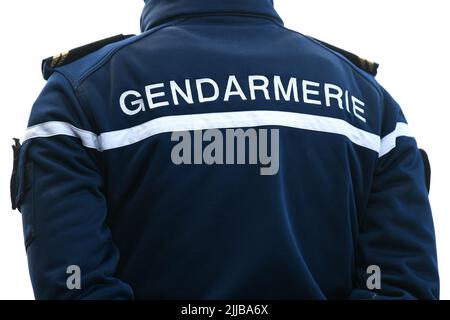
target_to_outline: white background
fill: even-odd
[[[420,146],[429,152],[433,170],[431,198],[437,235],[441,281],[441,299],[450,299],[450,257],[446,253],[450,244],[449,190],[450,174],[449,139],[447,130],[450,126],[450,91],[449,0],[430,0],[426,1],[358,0],[277,0],[276,7],[288,27],[331,43],[370,59],[375,60],[381,64],[378,79],[390,92],[402,106]],[[42,58],[103,38],[120,33],[139,33],[139,22],[143,0],[16,0],[12,1],[0,1],[0,29],[2,33],[0,53],[0,161],[0,299],[32,299],[33,295],[29,278],[23,240],[20,212],[10,211],[9,182],[12,164],[11,138],[23,136],[31,106],[45,83],[39,71]]]

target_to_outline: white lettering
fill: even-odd
[[[145,105],[141,95],[139,92],[132,90],[123,93],[120,98],[120,106],[123,112],[128,115],[131,116],[135,115],[140,112],[145,110]],[[126,100],[129,96],[133,96],[140,99],[132,101],[131,104],[133,106],[139,105],[139,107],[133,110],[130,110],[126,105]]]
[[[263,76],[255,75],[251,75],[253,76],[249,76],[249,83],[251,98],[252,100],[256,100],[256,91],[262,91],[264,94],[266,100],[270,100],[269,90],[268,92],[269,81],[267,77]],[[262,84],[257,85],[256,82],[262,82]]]
[[[219,83],[211,78],[191,79],[185,79],[184,84],[173,80],[166,82],[146,85],[144,93],[134,90],[130,90],[123,92],[119,99],[120,108],[126,115],[133,116],[141,112],[170,105],[175,106],[182,104],[198,104],[216,101],[223,95],[223,102],[229,102],[234,96],[237,104],[240,101],[263,99],[270,100],[273,95],[275,101],[296,102],[296,103],[338,108],[347,112],[362,122],[367,123],[366,103],[352,95],[350,91],[332,83],[321,83],[308,80],[300,80],[295,77],[285,77],[276,74],[271,78],[261,75],[248,75],[248,88],[241,86],[243,82],[235,75],[228,75],[226,86],[220,82],[223,87],[219,87]],[[165,90],[165,85],[170,86],[170,90]],[[300,90],[302,90],[302,100],[300,100]],[[193,94],[195,89],[197,90],[197,95]],[[192,88],[194,80],[196,87]],[[166,98],[166,93],[172,96]],[[264,108],[264,102],[259,106]]]
[[[192,93],[191,87],[189,78],[188,80],[187,78],[185,81],[186,92],[183,91],[178,85],[175,81],[170,81],[171,92],[172,94],[173,100],[175,105],[179,105],[178,94],[189,104],[193,104],[194,103]]]
[[[303,87],[303,99],[305,103],[317,105],[321,105],[321,101],[319,100],[315,100],[309,97],[310,95],[317,96],[321,93],[317,90],[311,89],[310,87],[320,88],[320,83],[304,80],[302,85]]]
[[[365,106],[365,103],[353,96],[352,97],[353,112],[356,117],[365,123],[366,123],[366,119],[362,116],[365,112],[363,108],[361,108]]]
[[[231,75],[228,80],[227,87],[225,92],[224,101],[228,102],[230,98],[230,96],[234,96],[239,95],[242,100],[247,100],[247,99],[238,81],[237,80],[235,75]],[[234,85],[235,90],[232,90],[232,89]]]
[[[200,103],[211,102],[217,100],[219,96],[219,88],[217,83],[213,80],[208,78],[203,78],[205,79],[200,79],[196,80],[196,84],[198,95],[199,101]],[[214,91],[213,95],[209,97],[204,97],[203,86],[204,84],[208,84],[211,85]]]
[[[147,99],[150,109],[152,109],[169,105],[169,101],[163,101],[156,103],[154,102],[154,98],[158,98],[166,96],[165,95],[164,91],[153,93],[152,90],[160,88],[164,88],[164,84],[163,83],[159,83],[157,84],[149,85],[145,87],[146,95],[147,95]]]
[[[349,95],[349,93],[346,89],[345,94],[345,100],[346,108],[347,112],[351,113],[350,112]]]
[[[343,91],[339,86],[328,83],[325,83],[324,88],[325,94],[325,98],[326,106],[329,107],[331,106],[331,99],[335,99],[337,102],[340,109],[343,109],[343,101],[342,99],[343,95]],[[330,91],[334,91],[333,93]]]
[[[286,90],[283,86],[283,84],[280,76],[275,76],[274,78],[274,82],[275,98],[278,102],[280,99],[280,90],[285,101],[290,101],[292,94],[294,97],[294,101],[299,102],[297,79],[292,77],[289,81],[288,87]]]

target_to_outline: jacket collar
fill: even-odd
[[[283,23],[280,17],[275,10],[273,4],[273,0],[149,0],[146,4],[143,11],[141,19],[141,31],[144,32],[157,25],[179,17],[192,16],[204,14],[217,14],[224,13],[240,15],[248,15],[263,16],[273,20],[279,24]]]

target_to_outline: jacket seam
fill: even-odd
[[[88,130],[94,133],[98,136],[101,133],[99,132],[97,122],[93,114],[92,107],[89,103],[87,98],[87,94],[85,90],[81,84],[79,84],[74,90],[75,95],[82,110],[80,111],[85,115],[87,120],[93,123],[91,123],[92,130]],[[88,113],[83,110],[83,106],[89,111]]]
[[[101,68],[120,50],[138,42],[159,31],[166,28],[178,25],[185,21],[195,18],[210,16],[233,16],[250,17],[263,19],[271,22],[283,28],[282,24],[278,23],[275,19],[262,15],[241,13],[225,13],[216,12],[218,14],[212,13],[193,14],[181,15],[174,17],[165,19],[160,22],[153,28],[146,31],[140,35],[132,41],[122,46],[113,49],[81,75],[77,85],[81,85],[90,76]]]
[[[95,130],[96,126],[92,126],[92,125],[93,124],[88,122],[94,121],[95,123],[95,119],[91,119],[91,118],[87,116],[90,115],[84,111],[82,106],[87,106],[85,107],[89,109],[89,104],[81,97],[87,95],[84,93],[84,89],[79,85],[75,87],[74,84],[73,78],[69,75],[65,73],[60,70],[55,70],[55,72],[59,74],[68,81],[69,84],[72,90],[76,100],[79,106],[80,111],[79,112],[83,114],[86,118],[87,121],[90,126],[90,128],[86,128],[79,123],[71,123],[71,125],[83,130],[92,132],[98,136],[99,134],[98,130]]]
[[[374,88],[381,98],[380,103],[383,98],[383,94],[381,90],[378,86],[368,79],[366,75],[353,64],[349,61],[334,51],[322,44],[299,32],[277,24],[277,26],[285,30],[298,35],[319,46],[331,53],[342,61],[344,62],[352,68],[358,75],[360,77],[372,87]]]
[[[156,28],[149,30],[142,34],[137,36],[133,40],[126,44],[113,48],[103,57],[92,66],[87,69],[79,78],[77,85],[78,86],[82,84],[85,81],[93,74],[103,67],[113,56],[121,50],[146,38],[165,28],[175,26],[185,20],[179,20],[172,23],[168,24],[161,25]]]

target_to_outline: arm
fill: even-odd
[[[31,278],[36,298],[41,299],[125,299],[134,298],[131,287],[116,277],[115,274],[119,259],[119,253],[113,242],[111,233],[106,223],[108,211],[104,190],[104,184],[99,164],[100,152],[93,148],[85,146],[86,139],[95,135],[81,137],[82,131],[72,130],[70,125],[89,131],[89,122],[69,82],[60,74],[54,74],[49,81],[32,109],[29,126],[24,143],[19,150],[15,195],[12,203],[22,212],[24,233]],[[67,274],[67,268],[74,265],[79,266],[81,273],[81,289],[69,290],[66,283],[71,274]],[[64,124],[58,128],[53,121]],[[67,134],[56,134],[65,130]]]
[[[380,156],[373,180],[372,189],[367,208],[360,223],[360,233],[358,239],[357,266],[357,277],[359,281],[351,295],[352,299],[439,299],[439,282],[433,222],[428,196],[423,159],[414,139],[408,132],[406,121],[399,107],[387,93],[387,112],[395,112],[396,116],[392,117],[395,121],[389,126],[391,134],[382,139]],[[366,282],[368,276],[366,272],[367,266],[376,265],[381,268],[381,289],[372,291],[367,289]]]

